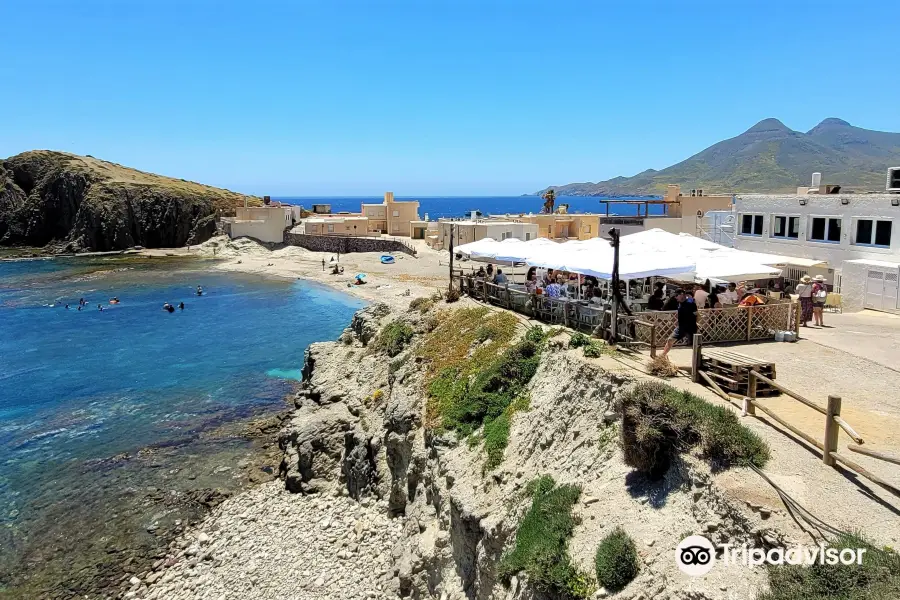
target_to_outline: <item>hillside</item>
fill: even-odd
[[[215,233],[215,217],[218,210],[229,211],[244,203],[246,196],[226,190],[140,171],[91,157],[38,149],[0,161],[0,245],[48,247],[51,251],[118,250],[140,245],[147,247],[176,247],[205,241]],[[259,204],[258,198],[250,198],[252,204]]]
[[[776,119],[770,118],[758,123],[740,135],[720,142],[681,162],[661,170],[649,169],[631,177],[619,177],[595,183],[575,183],[554,187],[558,195],[594,195],[661,194],[667,184],[681,184],[683,188],[700,188],[714,192],[791,192],[801,185],[807,185],[813,172],[823,172],[823,183],[834,183],[859,191],[884,189],[886,168],[900,165],[900,134],[862,129],[836,118],[826,119],[806,133],[792,130]]]

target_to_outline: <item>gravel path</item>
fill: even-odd
[[[392,549],[402,535],[404,518],[388,519],[385,507],[365,499],[361,504],[345,497],[307,496],[287,493],[281,480],[259,486],[223,503],[203,523],[205,529],[179,541],[170,553],[144,581],[132,577],[132,587],[125,597],[165,600],[298,599],[344,600],[350,598],[384,598],[397,596],[397,580],[391,567]]]

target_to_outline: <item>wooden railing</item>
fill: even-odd
[[[611,329],[612,312],[609,308],[591,304],[587,305],[537,294],[531,294],[514,287],[476,280],[473,276],[459,271],[453,272],[454,285],[458,283],[460,291],[474,298],[509,309],[552,324],[560,324],[574,329],[598,334]],[[773,302],[765,305],[716,309],[702,309],[698,311],[698,329],[704,343],[774,339],[775,331],[799,331],[799,304],[787,302]],[[630,316],[620,311],[617,317],[618,339],[630,344],[649,347],[653,357],[657,347],[672,335],[677,324],[677,313],[673,311],[643,311]]]
[[[694,335],[694,356],[691,369],[694,381],[704,381],[717,395],[730,402],[736,400],[740,401],[744,416],[756,416],[757,409],[780,425],[819,450],[822,454],[822,463],[833,467],[838,461],[846,467],[900,497],[900,489],[880,478],[838,451],[839,434],[841,429],[856,443],[847,445],[848,450],[887,462],[900,465],[900,457],[864,448],[864,439],[841,416],[842,399],[838,396],[828,395],[825,407],[808,399],[755,370],[749,370],[748,396],[724,391],[709,374],[701,369],[701,344],[699,335]],[[825,417],[825,427],[822,442],[789,423],[757,399],[757,386],[759,381],[780,391],[787,396],[816,411]]]

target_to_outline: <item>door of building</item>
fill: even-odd
[[[876,310],[894,312],[900,311],[900,297],[898,297],[898,271],[878,270],[869,269],[867,275],[866,286],[865,307]]]

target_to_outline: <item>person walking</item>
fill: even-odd
[[[325,271],[326,267],[326,262],[323,256],[322,261],[322,268],[323,272]]]
[[[796,291],[799,297],[801,308],[801,315],[800,320],[802,326],[806,327],[813,314],[813,310],[812,295],[813,291],[812,280],[809,275],[804,275],[797,286]]]
[[[697,305],[692,297],[688,296],[682,289],[676,290],[675,297],[678,301],[677,316],[677,325],[672,335],[666,342],[662,356],[665,357],[673,346],[678,342],[685,341],[691,341],[694,335],[697,331]]]
[[[827,288],[825,280],[822,275],[817,275],[814,279],[811,294],[814,322],[815,326],[824,327],[823,316],[825,301],[827,297]]]

